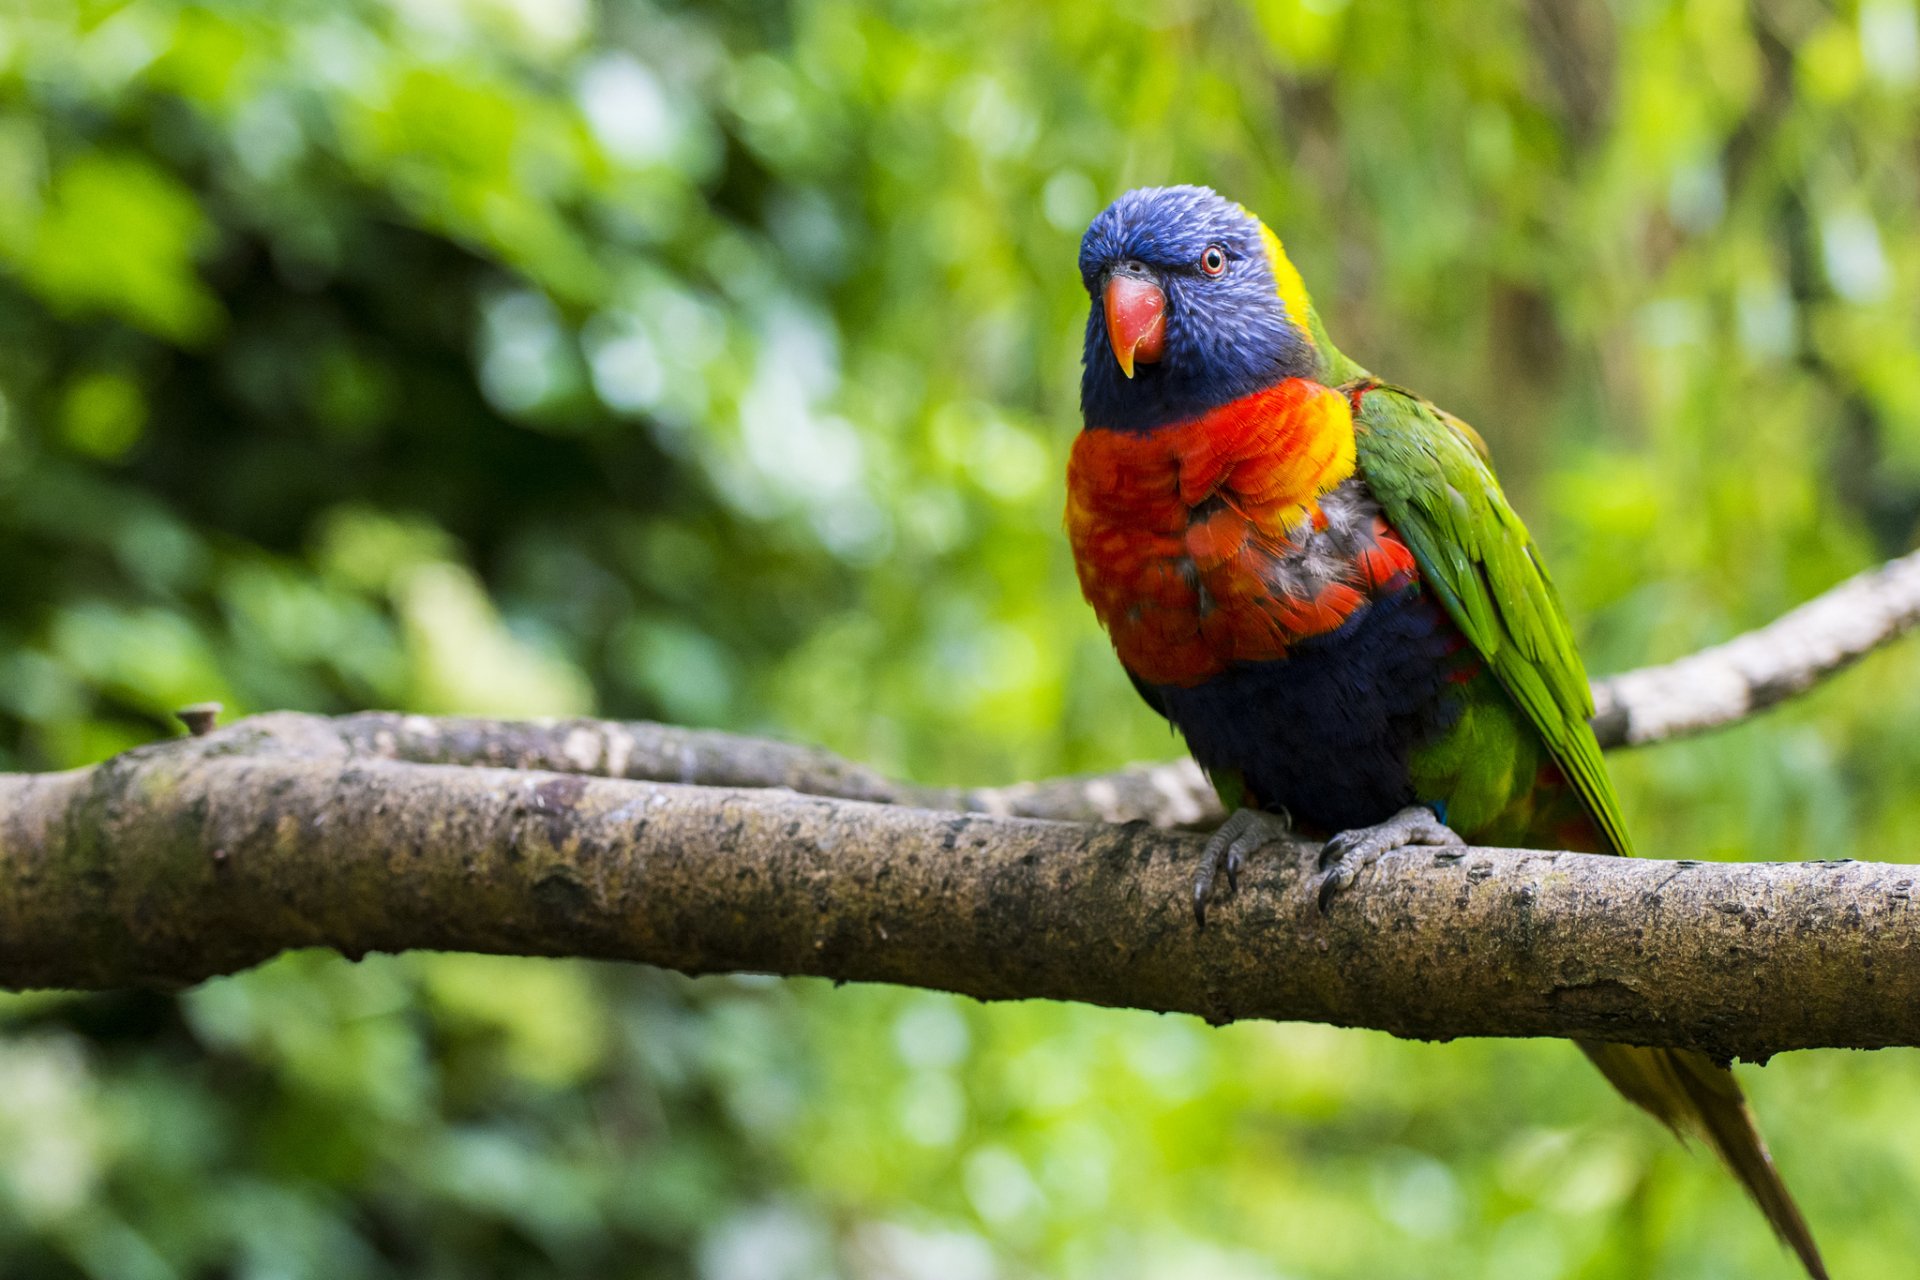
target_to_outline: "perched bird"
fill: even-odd
[[[1218,872],[1231,880],[1249,854],[1293,831],[1323,839],[1321,903],[1326,908],[1368,863],[1402,845],[1471,843],[1631,854],[1631,844],[1592,730],[1589,685],[1556,594],[1530,535],[1501,492],[1482,440],[1468,425],[1411,392],[1379,381],[1333,346],[1278,238],[1254,215],[1203,187],[1132,190],[1092,221],[1078,263],[1092,303],[1085,336],[1081,431],[1070,455],[1066,522],[1082,588],[1143,698],[1178,728],[1232,815],[1211,841],[1194,889],[1200,924]],[[1775,1169],[1730,1069],[1692,1051],[1582,1042],[1580,1046],[1621,1093],[1679,1133],[1698,1133],[1721,1155],[1813,1278],[1827,1275],[1806,1224]]]

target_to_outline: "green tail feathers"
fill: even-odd
[[[1629,856],[1633,848],[1588,719],[1592,712],[1588,682],[1560,604],[1528,532],[1503,496],[1487,462],[1484,446],[1469,428],[1413,394],[1369,382],[1355,385],[1357,463],[1389,521],[1411,548],[1423,577],[1541,740],[1586,809],[1592,829],[1583,843],[1568,844],[1567,833],[1552,822],[1522,833],[1513,842],[1540,848],[1581,848]],[[1828,1277],[1810,1231],[1774,1167],[1732,1073],[1699,1053],[1581,1041],[1581,1047],[1619,1091],[1679,1134],[1704,1137],[1752,1195],[1784,1243],[1797,1254],[1814,1280]],[[1462,827],[1461,835],[1476,843],[1477,831]]]
[[[1827,1280],[1828,1274],[1805,1221],[1777,1171],[1731,1070],[1694,1051],[1580,1041],[1579,1046],[1619,1092],[1683,1137],[1703,1137],[1748,1190],[1780,1238],[1798,1256],[1813,1280]]]

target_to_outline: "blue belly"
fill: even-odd
[[[1336,631],[1295,644],[1284,659],[1240,665],[1195,687],[1143,686],[1143,690],[1182,731],[1196,760],[1211,773],[1239,772],[1252,802],[1269,809],[1285,808],[1305,833],[1322,836],[1379,822],[1415,801],[1408,768],[1409,755],[1456,724],[1462,711],[1462,639],[1441,606],[1416,584],[1375,600]]]

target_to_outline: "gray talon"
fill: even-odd
[[[1205,928],[1207,906],[1217,877],[1224,870],[1227,883],[1227,897],[1237,893],[1237,877],[1250,856],[1266,845],[1286,840],[1291,836],[1291,820],[1286,813],[1242,808],[1235,811],[1210,838],[1203,854],[1201,867],[1194,884],[1194,912],[1197,926]]]
[[[1425,806],[1409,806],[1382,823],[1339,833],[1324,845],[1319,860],[1322,876],[1317,898],[1320,911],[1325,912],[1336,897],[1352,885],[1361,871],[1389,852],[1412,845],[1439,846],[1462,845],[1462,839]]]

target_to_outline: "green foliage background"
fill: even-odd
[[[1280,228],[1344,347],[1476,422],[1545,543],[1597,670],[1675,655],[1758,622],[1914,539],[1920,479],[1920,17],[1912,0],[1573,0],[1056,4],[1022,0],[659,4],[582,0],[15,0],[0,8],[0,768],[68,767],[168,733],[173,706],[643,716],[795,737],[928,781],[995,782],[1173,754],[1177,746],[1129,692],[1077,593],[1057,524],[1085,301],[1071,264],[1085,220],[1125,186],[1180,179],[1216,184]],[[1466,1276],[1786,1277],[1795,1273],[1728,1180],[1613,1099],[1569,1047],[1547,1043],[1413,1044],[1308,1026],[1235,1026],[1041,1004],[989,1008],[933,995],[469,957],[297,957],[178,995],[16,996],[0,1006],[0,1275],[98,1278],[703,1277],[707,1280]],[[1907,858],[1920,848],[1920,646],[1905,645],[1786,710],[1726,734],[1614,759],[1641,846],[1658,855]],[[1920,1250],[1920,1071],[1907,1052],[1796,1054],[1744,1077],[1839,1276],[1906,1276]]]

